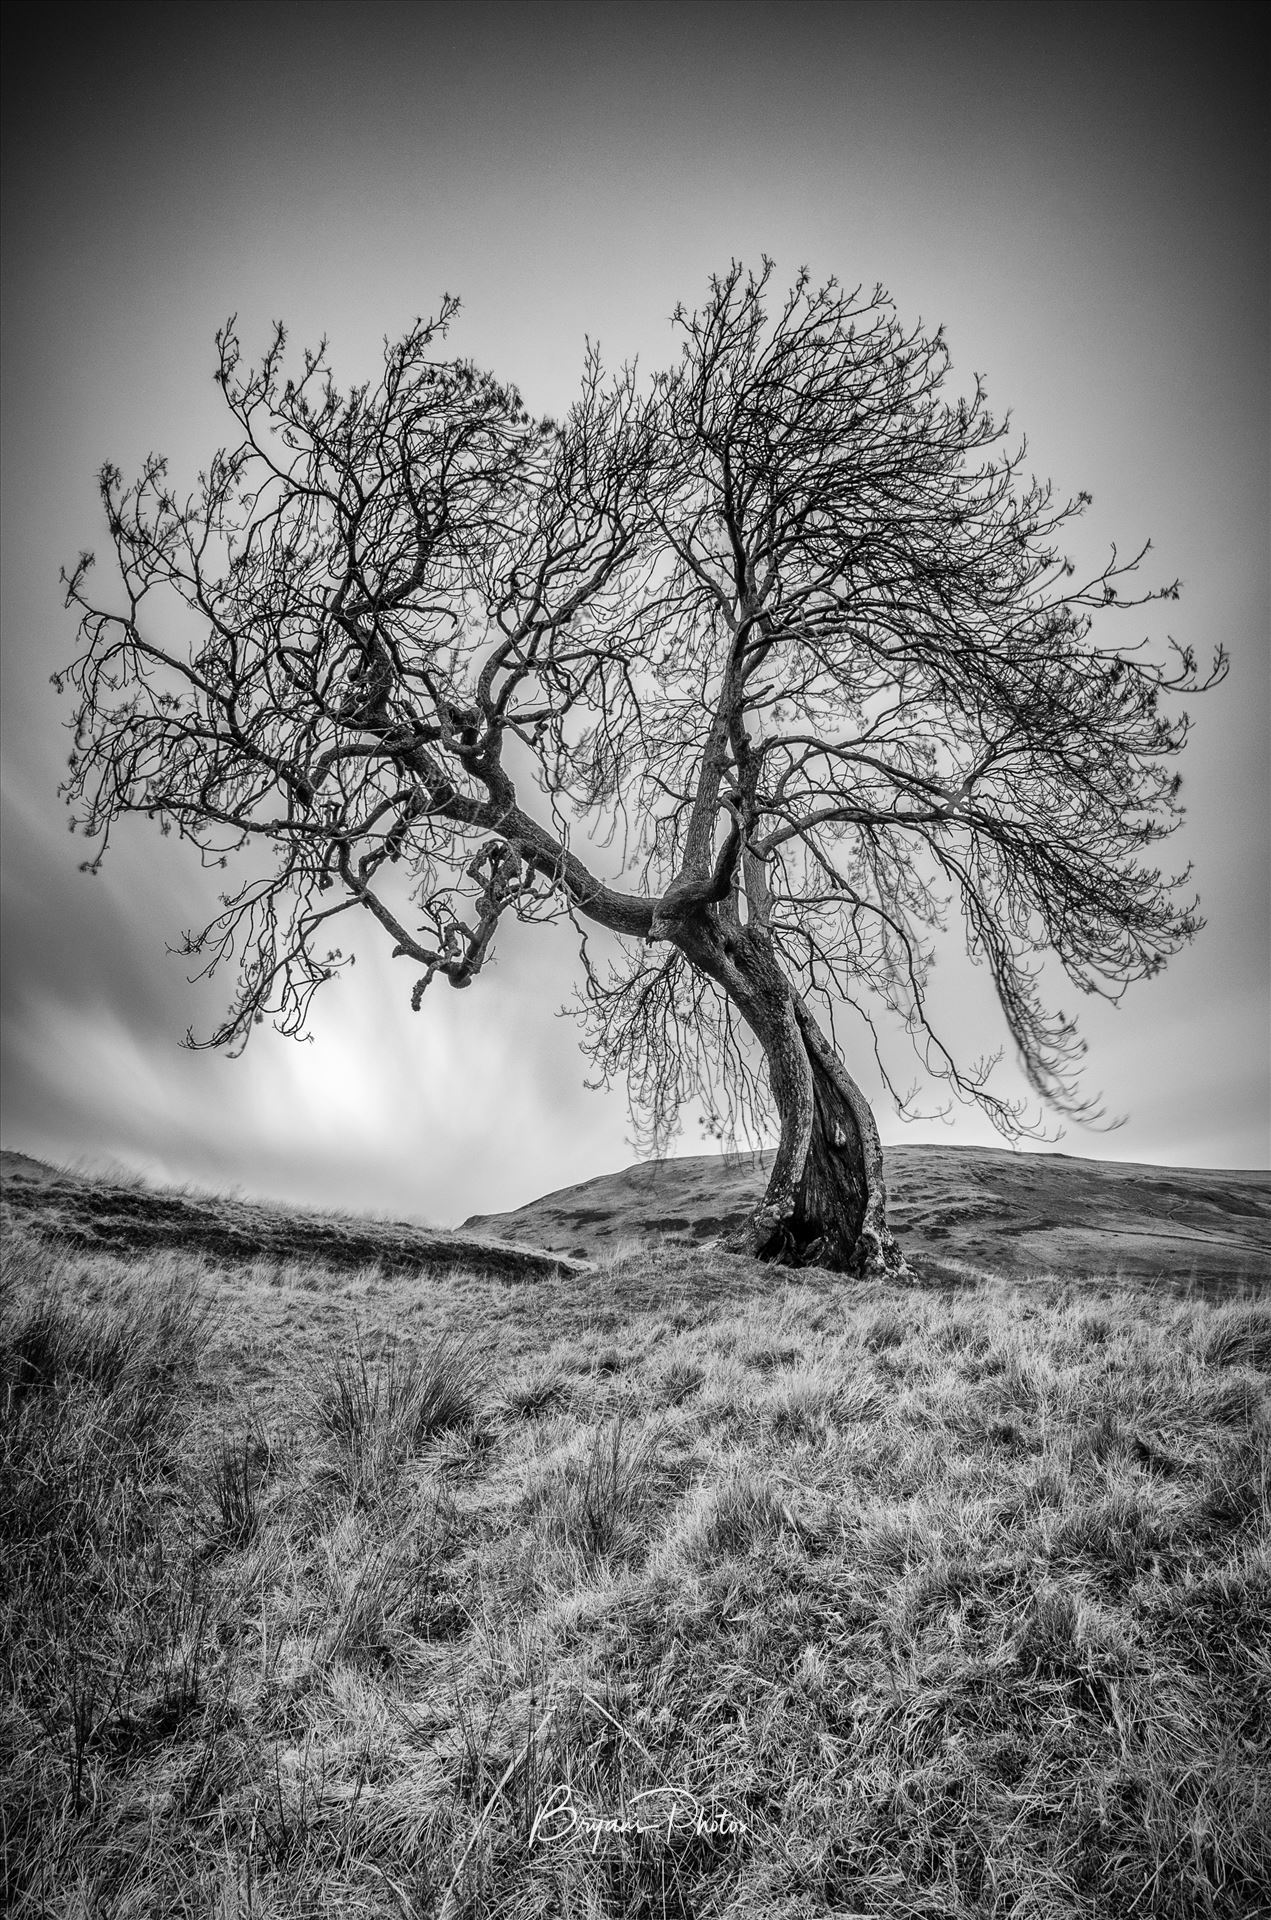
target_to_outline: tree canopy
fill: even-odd
[[[206,971],[237,965],[236,997],[208,1044],[242,1043],[263,1017],[300,1034],[315,990],[343,964],[333,925],[348,911],[371,915],[414,968],[414,1005],[439,977],[466,988],[489,960],[501,921],[570,915],[581,929],[587,1043],[604,1076],[622,1074],[655,1142],[697,1096],[723,1129],[775,1107],[782,1132],[766,1198],[746,1235],[755,1252],[864,1271],[895,1266],[874,1120],[836,1045],[842,1009],[893,1016],[912,1036],[924,1066],[1015,1134],[1024,1118],[932,1018],[929,971],[949,914],[990,976],[1010,1039],[1033,1091],[1059,1112],[1086,1115],[1075,1024],[1045,1003],[1042,963],[1054,954],[1078,990],[1114,996],[1155,971],[1201,924],[1150,852],[1180,819],[1175,758],[1189,727],[1165,696],[1202,685],[1190,649],[1116,645],[1104,616],[1177,595],[1177,586],[1126,590],[1147,549],[1081,580],[1062,550],[1065,527],[1088,506],[1027,475],[1025,448],[989,410],[983,385],[951,399],[944,334],[904,325],[886,295],[799,280],[776,300],[768,262],[714,278],[702,308],[676,311],[680,358],[648,381],[587,352],[578,399],[559,422],[532,416],[514,387],[441,350],[458,302],[387,347],[379,380],[341,392],[320,347],[290,372],[282,327],[258,366],[244,366],[233,322],[219,334],[217,374],[237,437],[184,492],[156,457],[130,485],[109,465],[100,480],[115,562],[109,605],[93,598],[87,554],[67,579],[80,619],[75,753],[67,788],[100,855],[122,814],[148,813],[239,874],[210,925],[186,939]]]

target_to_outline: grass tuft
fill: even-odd
[[[1237,1301],[1218,1308],[1208,1317],[1199,1330],[1197,1349],[1204,1364],[1213,1367],[1248,1366],[1265,1373],[1271,1372],[1271,1303],[1263,1301]]]
[[[360,1334],[355,1334],[351,1350],[331,1355],[309,1388],[316,1424],[335,1442],[338,1483],[365,1497],[378,1497],[397,1479],[404,1464],[430,1441],[473,1420],[485,1377],[467,1342],[442,1334],[423,1350],[392,1331],[383,1341],[377,1357],[368,1357]]]

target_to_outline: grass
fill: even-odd
[[[9,1239],[0,1302],[0,1831],[4,1906],[16,1916],[419,1916],[631,1916],[633,1920],[718,1916],[1221,1916],[1263,1913],[1271,1877],[1271,1565],[1268,1552],[1270,1303],[1051,1276],[1018,1283],[968,1271],[957,1289],[857,1288],[813,1272],[794,1280],[708,1250],[637,1252],[594,1273],[521,1283],[459,1269],[414,1276],[312,1261],[228,1263],[174,1247],[125,1258],[53,1244],[27,1228]]]
[[[48,1169],[40,1179],[17,1178],[5,1183],[5,1207],[10,1218],[70,1249],[108,1255],[119,1246],[155,1253],[172,1252],[186,1260],[193,1253],[221,1263],[315,1264],[326,1273],[355,1271],[374,1262],[382,1271],[400,1273],[450,1267],[457,1257],[453,1235],[416,1224],[337,1212],[304,1212],[273,1203],[182,1189],[152,1187],[139,1176],[106,1178]],[[510,1249],[496,1242],[467,1242],[465,1256],[484,1271],[510,1278],[547,1277],[576,1266],[574,1260],[529,1249]]]

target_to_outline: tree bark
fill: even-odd
[[[722,928],[713,914],[700,908],[669,926],[655,922],[655,932],[673,939],[687,957],[721,985],[762,1046],[782,1131],[764,1197],[747,1223],[727,1244],[781,1265],[823,1267],[864,1278],[903,1277],[909,1272],[888,1225],[881,1142],[870,1106],[800,996],[784,976],[767,938],[744,927]]]
[[[761,1258],[792,1266],[815,1265],[865,1278],[897,1277],[907,1269],[887,1222],[885,1181],[881,1145],[871,1108],[807,1008],[791,990],[789,1016],[774,1033],[758,1035],[765,1047],[774,1099],[781,1122],[781,1139],[763,1200],[735,1242]]]

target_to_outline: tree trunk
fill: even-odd
[[[764,1044],[781,1125],[781,1140],[763,1200],[737,1241],[758,1257],[793,1266],[815,1265],[865,1278],[895,1277],[905,1273],[905,1262],[887,1224],[885,1183],[881,1144],[871,1109],[805,1005],[792,993],[788,1029],[777,1038],[777,1048]],[[773,1071],[776,1050],[784,1056],[779,1074]]]
[[[713,918],[693,916],[695,924],[680,923],[673,936],[688,958],[721,984],[762,1045],[782,1132],[764,1197],[746,1225],[727,1244],[758,1257],[791,1266],[815,1265],[867,1278],[904,1276],[909,1271],[887,1224],[882,1150],[872,1110],[810,1011],[785,978],[767,940],[745,928],[723,930]]]

